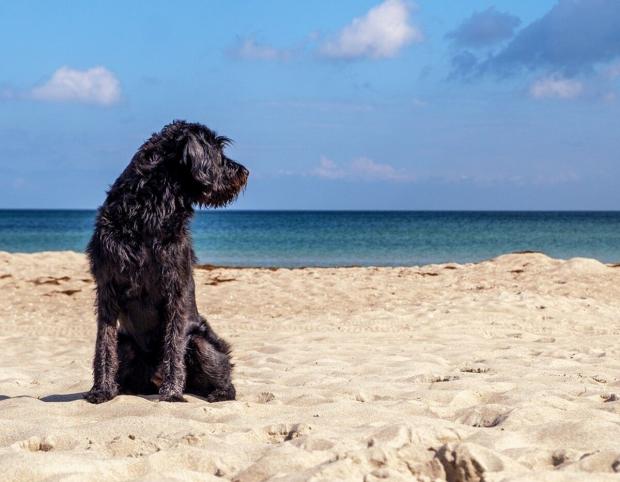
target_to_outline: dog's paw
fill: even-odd
[[[185,402],[187,401],[183,396],[182,392],[169,386],[161,385],[159,392],[159,400],[166,402]]]
[[[187,401],[183,396],[182,394],[171,393],[167,393],[163,394],[160,393],[159,397],[159,401],[166,402],[187,402]]]
[[[88,392],[83,395],[83,398],[90,403],[94,404],[98,404],[103,403],[112,399],[117,395],[117,391],[113,390],[107,390],[95,389],[93,388]]]
[[[231,386],[221,389],[216,389],[209,393],[206,398],[208,402],[214,402],[235,400],[236,395],[236,391],[233,385],[229,385]]]

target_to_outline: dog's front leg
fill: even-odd
[[[118,367],[117,325],[118,311],[113,290],[106,288],[97,288],[97,335],[93,365],[94,383],[90,391],[83,396],[88,402],[97,404],[113,399],[118,393],[118,386],[116,378]]]
[[[166,321],[161,374],[162,383],[159,389],[159,401],[178,402],[186,401],[183,396],[186,378],[185,357],[187,346],[187,315],[182,290],[177,288],[173,282],[171,288],[167,294],[166,307]]]

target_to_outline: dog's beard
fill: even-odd
[[[214,208],[223,207],[233,202],[245,188],[249,174],[245,168],[239,167],[233,176],[227,178],[223,181],[210,185],[199,197],[197,203],[203,207],[210,207]]]

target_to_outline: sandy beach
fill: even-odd
[[[541,254],[513,254],[476,264],[453,264],[403,268],[244,269],[198,268],[195,272],[199,307],[217,331],[233,344],[238,401],[210,404],[191,395],[187,404],[158,403],[155,397],[122,396],[97,407],[80,399],[91,383],[91,359],[94,343],[93,285],[83,254],[64,253],[0,254],[0,465],[4,480],[359,480],[539,481],[618,480],[620,469],[620,269],[591,259],[554,260]]]

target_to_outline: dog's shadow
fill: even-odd
[[[30,398],[42,401],[48,403],[63,403],[76,401],[84,399],[84,395],[88,392],[74,392],[76,393],[58,394],[53,394],[41,397],[35,397],[27,395],[18,395],[14,396],[0,395],[0,401],[23,398]],[[148,401],[157,402],[158,400],[158,395],[128,394],[123,395],[141,398]],[[188,394],[203,401],[207,402],[206,398],[192,394]]]
[[[49,395],[39,398],[40,401],[54,403],[70,402],[78,400],[82,400],[86,392],[75,392],[77,393],[59,394],[55,394]]]
[[[75,392],[77,393],[59,394],[55,394],[49,395],[42,397],[35,397],[27,395],[20,395],[14,396],[0,395],[0,401],[22,398],[30,398],[39,400],[45,402],[51,403],[55,403],[70,402],[83,399],[83,397],[86,392]]]

